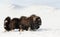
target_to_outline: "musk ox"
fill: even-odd
[[[35,30],[39,28],[41,26],[42,22],[40,17],[33,14],[34,15],[32,15],[29,17],[21,16],[21,18],[15,18],[11,19],[10,17],[6,17],[6,19],[4,21],[4,27],[6,31],[10,31],[15,29],[19,29],[19,31],[27,30],[25,31],[31,30]]]
[[[30,26],[31,30],[35,30],[39,28],[42,22],[40,17],[35,15],[32,15],[28,18],[30,21],[31,28]]]
[[[20,19],[20,30],[23,30],[21,31],[26,30],[26,31],[29,30],[30,26],[30,23],[28,19],[26,18],[28,17],[22,16]]]
[[[10,31],[11,30],[9,26],[11,19],[9,16],[5,18],[4,23],[4,28],[6,31]]]
[[[13,18],[10,22],[9,26],[11,30],[18,29],[19,29],[19,18]]]

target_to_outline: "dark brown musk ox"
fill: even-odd
[[[40,17],[33,14],[34,15],[32,15],[28,18],[30,21],[30,22],[31,28],[30,26],[31,30],[35,30],[39,28],[42,23],[42,22]]]
[[[9,26],[11,30],[11,31],[15,29],[19,29],[19,18],[13,18],[10,22]]]
[[[20,31],[26,30],[26,31],[30,30],[30,23],[28,19],[26,18],[28,17],[22,16],[21,16],[20,20],[19,24],[20,22]]]
[[[4,28],[6,31],[10,31],[11,30],[9,26],[11,19],[9,16],[5,18],[4,23]]]

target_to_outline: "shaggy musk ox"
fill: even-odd
[[[4,28],[6,31],[10,31],[15,29],[19,29],[19,20],[20,19],[16,18],[11,19],[10,17],[6,17],[6,19],[4,21]]]
[[[5,30],[10,31],[15,29],[19,29],[19,31],[27,30],[25,31],[30,30],[35,30],[39,28],[42,23],[41,18],[40,17],[33,14],[34,15],[32,15],[29,17],[21,16],[21,18],[15,18],[11,19],[10,17],[6,17],[6,19],[4,21],[4,26]]]
[[[35,30],[39,28],[42,22],[40,17],[35,15],[32,15],[28,18],[30,21],[31,28],[30,26],[31,30]]]
[[[29,30],[30,26],[30,23],[28,19],[26,18],[28,17],[22,16],[20,19],[20,23],[19,21],[20,25],[20,31],[22,28],[22,32],[24,30],[27,30],[25,31]]]
[[[4,23],[4,28],[6,31],[10,31],[10,27],[9,26],[11,19],[9,16],[5,18]]]
[[[9,26],[11,30],[18,29],[19,29],[19,18],[13,18],[10,22]]]

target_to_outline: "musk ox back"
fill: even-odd
[[[5,18],[4,23],[4,28],[6,31],[10,31],[10,27],[9,26],[11,19],[9,16]]]

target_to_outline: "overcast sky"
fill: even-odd
[[[34,4],[43,5],[52,6],[53,7],[60,8],[60,0],[0,0],[0,4],[7,4],[8,3],[18,5],[22,6],[26,6]]]

